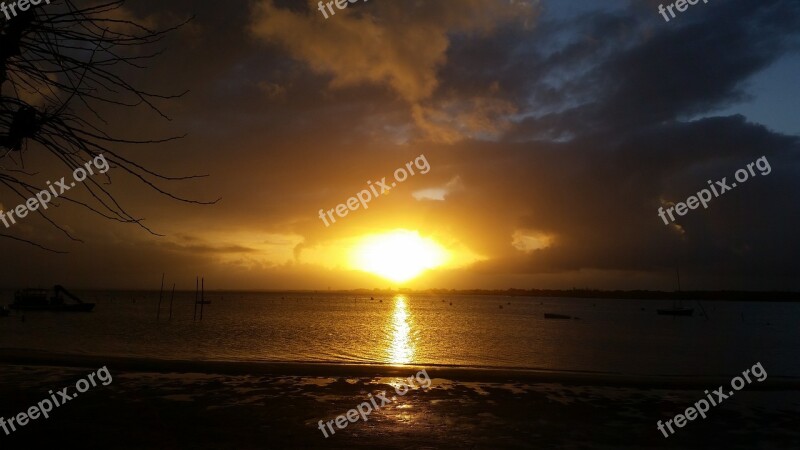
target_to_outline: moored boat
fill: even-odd
[[[672,308],[657,309],[657,315],[681,316],[692,316],[694,312],[694,308],[689,308],[677,306],[673,306]]]
[[[682,300],[673,300],[673,304],[671,308],[663,308],[657,309],[657,314],[660,315],[675,316],[688,317],[693,316],[694,308],[682,307]],[[676,296],[681,297],[680,275],[679,268],[676,268],[677,287]]]
[[[53,295],[49,297],[50,291],[45,289],[26,289],[15,292],[14,301],[10,306],[10,309],[24,311],[49,311],[72,312],[91,312],[96,304],[84,302],[58,284],[53,289]],[[65,303],[65,297],[66,297],[75,303]]]
[[[559,314],[551,313],[544,313],[544,318],[547,319],[559,319],[566,320],[573,319],[573,317],[568,315]]]

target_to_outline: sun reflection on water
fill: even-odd
[[[390,348],[388,349],[389,357],[389,361],[394,364],[407,364],[411,362],[414,354],[414,347],[411,341],[411,334],[410,317],[406,307],[406,300],[404,296],[399,295],[395,297],[395,307],[391,324],[391,330],[392,340]]]

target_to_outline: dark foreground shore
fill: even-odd
[[[432,382],[430,389],[413,389],[403,396],[396,395],[395,387],[401,379],[414,375],[420,368],[402,367],[299,365],[242,365],[238,363],[162,362],[89,357],[49,358],[57,363],[6,354],[0,357],[0,416],[8,419],[50,397],[49,393],[69,386],[73,393],[76,381],[106,365],[114,380],[106,386],[100,384],[52,411],[47,419],[40,417],[7,436],[0,428],[0,449],[46,448],[121,449],[411,448],[524,448],[605,449],[629,448],[712,449],[797,449],[800,445],[800,390],[795,380],[767,380],[760,384],[750,385],[707,413],[707,419],[695,419],[666,439],[656,428],[656,420],[668,420],[705,396],[704,392],[730,379],[704,380],[701,387],[696,380],[639,379],[581,374],[505,372],[426,368]],[[325,438],[317,423],[334,419],[383,390],[396,400],[368,416]]]

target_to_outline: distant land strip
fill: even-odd
[[[518,289],[496,290],[475,289],[473,290],[435,289],[416,290],[407,288],[394,289],[315,290],[230,290],[226,289],[206,290],[209,294],[245,294],[264,293],[306,297],[337,295],[369,297],[401,295],[438,296],[455,296],[462,295],[550,298],[620,299],[651,300],[690,300],[713,301],[762,301],[785,302],[800,302],[800,292],[784,291],[748,291],[714,290],[675,291],[639,290],[559,289]],[[74,292],[84,293],[88,292],[151,293],[159,290],[75,288]],[[14,290],[7,288],[0,288],[0,292]],[[175,292],[193,292],[179,290]]]
[[[619,299],[658,300],[692,300],[715,301],[757,301],[800,302],[800,292],[782,291],[740,291],[724,290],[672,291],[638,290],[560,289],[521,289],[491,290],[477,289],[473,290],[435,289],[417,290],[405,288],[394,290],[379,289],[331,290],[295,290],[229,291],[225,292],[265,292],[274,293],[320,295],[338,295],[381,296],[402,294],[413,295],[473,295],[526,297]]]
[[[654,300],[691,300],[714,301],[755,301],[800,302],[800,292],[782,291],[743,291],[721,290],[675,291],[637,290],[561,289],[521,289],[491,290],[477,289],[473,290],[433,289],[417,290],[406,288],[393,289],[318,290],[207,290],[208,293],[237,294],[267,293],[272,294],[284,294],[294,296],[318,296],[339,295],[369,297],[381,296],[406,295],[421,295],[454,296],[461,295],[554,298],[621,299]]]

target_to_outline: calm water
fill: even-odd
[[[213,304],[205,306],[203,322],[192,322],[194,293],[176,293],[173,317],[169,322],[169,300],[163,302],[160,322],[156,320],[158,293],[124,292],[80,293],[84,300],[98,303],[93,314],[26,313],[24,323],[19,314],[0,319],[0,348],[25,348],[67,353],[201,360],[246,360],[451,365],[599,371],[632,374],[680,374],[731,375],[761,362],[770,375],[800,376],[800,333],[798,329],[800,303],[705,302],[710,321],[702,317],[674,318],[655,315],[655,308],[670,305],[659,301],[530,298],[491,296],[382,296],[377,298],[313,294],[233,293],[210,293]],[[579,316],[581,320],[544,320],[544,311]],[[4,293],[1,303],[10,303],[10,293]]]

